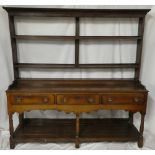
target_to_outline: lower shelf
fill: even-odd
[[[14,143],[35,142],[42,142],[40,143],[49,142],[75,142],[75,129],[76,123],[74,119],[24,119],[23,125],[19,126],[16,130],[14,134]],[[80,119],[80,134],[79,141],[82,142],[86,142],[113,141],[138,141],[139,133],[137,129],[136,129],[134,125],[128,123],[128,119]]]

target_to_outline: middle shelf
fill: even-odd
[[[84,68],[88,69],[97,68],[137,68],[139,65],[135,63],[130,63],[114,64],[77,64],[79,65],[71,64],[52,64],[36,63],[16,63],[14,66],[17,68],[40,68],[38,69],[43,68],[54,68],[52,69],[57,68],[55,69],[61,68],[59,69],[66,68]]]
[[[60,36],[52,35],[54,36],[42,35],[15,35],[11,37],[16,39],[23,40],[58,40],[56,39],[63,40],[94,40],[92,39],[97,40],[138,40],[143,38],[140,36]]]

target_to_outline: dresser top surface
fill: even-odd
[[[45,80],[39,79],[18,79],[11,84],[7,91],[8,92],[53,92],[102,92],[106,91],[115,92],[115,91],[120,92],[145,92],[147,91],[145,87],[138,81],[130,80],[123,80],[125,79],[119,80],[113,80],[109,79],[105,80],[101,79],[51,79],[43,79]]]

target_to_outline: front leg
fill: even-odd
[[[9,123],[10,137],[10,149],[14,149],[15,148],[14,135],[13,136],[14,131],[13,122],[13,117],[12,119],[13,115],[12,113],[10,114],[9,115]]]
[[[75,139],[76,137],[75,147],[78,148],[80,147],[79,137],[80,127],[79,120],[80,122],[79,118],[80,120],[79,115],[80,114],[76,114],[76,135]]]
[[[141,148],[143,147],[143,135],[144,127],[144,123],[145,113],[144,112],[140,112],[141,116],[140,130],[140,132],[139,130],[140,134],[138,140],[138,147]]]

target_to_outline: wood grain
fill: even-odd
[[[43,119],[25,119],[24,121],[24,125],[17,130],[14,135],[16,144],[17,143],[30,142],[41,142],[43,143],[48,142],[74,142],[76,139],[76,134],[75,130],[76,128],[76,124],[74,119]],[[139,134],[138,130],[132,125],[128,123],[128,119],[81,119],[80,122],[76,121],[78,122],[76,123],[80,123],[80,128],[77,129],[80,131],[79,138],[79,142],[90,142],[109,141],[116,141],[120,142],[127,141],[134,141],[136,142],[138,140]],[[78,128],[78,124],[77,125]]]
[[[2,7],[8,12],[9,20],[10,37],[11,39],[14,76],[14,80],[6,92],[7,96],[8,111],[9,117],[10,143],[10,148],[13,149],[17,143],[30,142],[75,142],[75,147],[79,148],[81,142],[116,141],[122,142],[127,141],[136,141],[139,147],[143,147],[144,116],[146,112],[148,92],[144,85],[142,85],[139,79],[140,75],[143,40],[145,15],[151,10],[145,9],[121,9],[117,10],[113,9],[74,9],[40,8],[28,8]],[[63,64],[22,63],[18,59],[17,45],[17,40],[37,40],[54,40],[73,41],[75,44],[75,55],[73,64]],[[112,63],[108,64],[80,64],[79,56],[80,48],[79,48],[81,40],[85,42],[92,40],[101,41],[132,40],[137,42],[136,59],[136,63],[122,63],[116,64]],[[30,18],[51,17],[67,17],[75,19],[75,36],[69,36],[25,35],[16,34],[14,19],[15,16]],[[67,78],[69,79],[53,79],[21,78],[19,72],[26,68],[31,70],[42,69],[67,69],[92,69],[95,71],[99,69],[113,70],[122,69],[133,69],[135,72],[135,77],[130,79],[124,78],[116,79],[82,79],[84,78],[76,79]],[[80,36],[80,18],[91,18],[114,18],[118,18],[122,20],[125,18],[138,18],[139,20],[138,32],[137,36]],[[31,111],[33,110],[52,110],[63,111],[66,113],[73,113],[76,115],[76,119],[57,119],[53,120],[47,119],[24,119],[24,111]],[[125,119],[122,118],[118,119],[80,119],[80,114],[85,112],[87,113],[100,110],[124,110],[129,111],[129,118]],[[141,112],[141,117],[140,130],[138,131],[133,124],[133,114],[136,112]],[[13,114],[16,112],[20,113],[19,118],[19,125],[14,132],[13,123]]]

